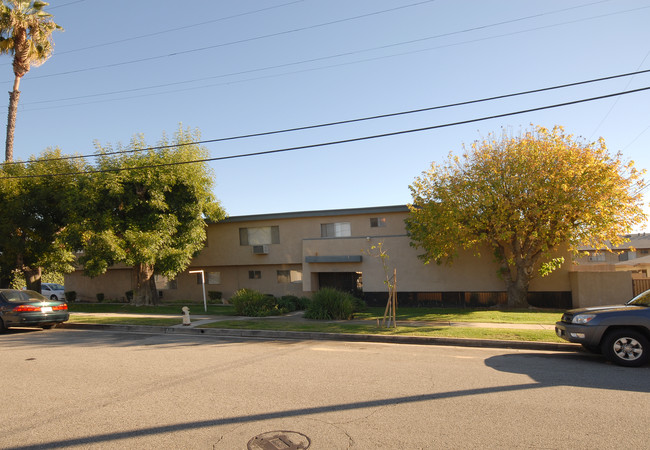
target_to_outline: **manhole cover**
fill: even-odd
[[[247,445],[248,450],[268,450],[291,449],[301,450],[310,448],[311,440],[305,435],[301,433],[290,431],[271,431],[256,436],[250,440]]]

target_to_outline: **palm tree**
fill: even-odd
[[[43,64],[51,55],[54,45],[51,35],[53,31],[62,27],[53,22],[51,14],[44,12],[43,8],[49,4],[38,0],[2,0],[0,7],[0,54],[13,54],[13,69],[15,76],[13,91],[9,93],[10,97],[8,112],[7,134],[6,141],[6,161],[13,161],[13,146],[17,108],[20,94],[19,87],[21,78],[29,71],[31,66],[37,66]]]

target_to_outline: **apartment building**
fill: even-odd
[[[386,277],[396,274],[398,297],[401,304],[441,306],[487,306],[506,302],[505,283],[497,276],[497,266],[488,250],[480,256],[471,251],[461,252],[453,265],[424,264],[406,234],[404,220],[409,212],[406,205],[281,213],[233,217],[208,225],[206,247],[194,258],[187,270],[171,281],[157,276],[157,287],[163,301],[200,300],[203,294],[202,276],[208,291],[221,292],[225,300],[240,288],[254,289],[276,296],[288,295],[307,296],[326,285],[360,294],[371,304],[384,304],[387,297]],[[93,300],[99,291],[108,299],[121,299],[133,285],[130,268],[117,266],[110,269],[105,275],[92,279],[84,276],[80,269],[66,277],[66,290],[75,290],[79,298]],[[571,307],[572,292],[568,265],[545,278],[535,278],[531,284],[530,302],[539,306]],[[379,243],[389,258],[384,262],[378,255]]]

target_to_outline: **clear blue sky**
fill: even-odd
[[[60,147],[64,153],[93,153],[95,143],[127,143],[134,134],[143,133],[150,144],[155,144],[164,132],[172,134],[180,124],[201,130],[204,140],[359,118],[513,93],[650,68],[650,3],[642,0],[434,0],[257,0],[180,2],[168,0],[53,0],[48,9],[66,32],[55,33],[55,55],[42,66],[33,68],[23,79],[15,142],[15,159],[26,159],[50,147]],[[408,185],[434,161],[443,161],[449,151],[460,152],[463,145],[504,129],[516,132],[532,123],[545,126],[562,125],[570,133],[593,141],[602,135],[611,151],[620,151],[641,168],[650,168],[650,90],[621,97],[423,132],[258,157],[212,162],[216,181],[215,192],[230,215],[407,204],[411,199]],[[456,122],[650,86],[650,73],[589,85],[392,118],[208,145],[212,157],[286,148]],[[14,80],[8,55],[0,59],[0,80],[8,93]],[[0,101],[6,112],[8,100],[6,93]]]

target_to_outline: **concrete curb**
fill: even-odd
[[[304,340],[319,340],[408,344],[477,347],[570,352],[581,350],[581,346],[577,344],[540,342],[453,338],[443,338],[419,336],[393,336],[383,335],[310,332],[255,330],[200,328],[132,325],[63,323],[58,327],[67,329],[113,331],[163,334],[200,335],[223,337],[269,339]]]

